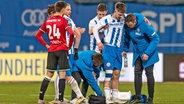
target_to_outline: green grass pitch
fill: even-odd
[[[41,82],[0,82],[0,104],[37,104],[39,90],[40,88]],[[184,82],[164,82],[162,83],[156,83],[155,86],[155,93],[154,104],[184,104]],[[46,92],[45,99],[46,102],[48,102],[54,99],[54,94],[55,94],[53,81],[51,82]],[[131,91],[133,95],[134,94],[134,90],[133,83],[127,82],[122,82],[119,87],[119,90],[122,92]],[[67,85],[66,87],[65,94],[65,98],[70,99],[71,90],[70,86]],[[146,83],[143,83],[143,86],[142,93],[147,95],[147,87]],[[88,93],[87,95],[94,94],[91,88],[89,88]],[[101,83],[101,89],[103,85]]]

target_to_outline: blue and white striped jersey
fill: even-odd
[[[105,26],[105,25],[109,25],[108,26],[107,30],[106,28],[104,32],[105,36],[104,40],[105,44],[112,46],[119,47],[120,47],[122,38],[123,36],[123,30],[125,22],[125,18],[126,14],[124,14],[124,16],[119,20],[116,19],[112,17],[113,16],[109,14],[109,15],[106,16],[101,19],[100,20],[96,26],[95,25],[95,29],[97,29],[97,30]],[[95,38],[96,38],[97,42],[100,42],[100,39],[96,37],[98,36],[99,35],[94,33]]]
[[[64,16],[67,20],[69,24],[72,28],[73,31],[76,26],[72,19],[68,17],[65,15]],[[68,54],[74,54],[74,43],[69,51],[68,49]],[[66,41],[68,45],[69,43],[69,39],[70,35],[67,31],[66,34]]]
[[[90,35],[90,50],[95,50],[96,52],[100,52],[100,50],[98,48],[96,40],[94,36],[95,35]],[[94,27],[99,21],[99,20],[98,16],[95,16],[94,18],[90,20],[89,24],[89,28],[92,27]],[[99,32],[99,36],[101,41],[103,42],[104,38],[104,29],[100,29]]]

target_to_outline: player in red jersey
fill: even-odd
[[[47,70],[45,78],[43,80],[41,85],[39,97],[38,104],[45,104],[44,99],[44,95],[50,81],[54,74],[54,70],[55,72],[57,68],[57,65],[59,65],[59,71],[60,69],[59,76],[60,80],[59,81],[59,88],[63,87],[62,86],[61,81],[62,83],[62,79],[64,79],[66,74],[66,71],[69,70],[68,58],[68,51],[72,45],[74,40],[74,34],[71,27],[70,26],[67,21],[64,17],[62,17],[65,10],[67,4],[66,3],[62,1],[59,1],[55,3],[55,7],[56,13],[51,17],[46,20],[37,32],[36,34],[36,38],[38,39],[40,43],[48,49],[47,64]],[[43,33],[47,33],[49,39],[50,45],[48,45],[45,41],[42,36]],[[68,31],[70,35],[70,40],[68,45],[67,46],[66,39],[66,31]],[[62,103],[61,90],[59,90],[59,100],[58,104]]]

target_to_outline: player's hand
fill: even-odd
[[[77,60],[78,58],[78,49],[76,48],[74,48],[74,60]]]
[[[104,47],[103,43],[99,42],[98,44],[97,42],[97,45],[99,49],[99,50],[103,50],[104,48]]]
[[[123,52],[122,55],[122,57],[125,57],[123,58],[127,57],[127,53],[125,52]]]
[[[47,44],[46,47],[48,50],[50,46]]]
[[[106,29],[109,28],[109,25],[106,25],[102,28]]]
[[[77,28],[82,35],[84,33],[86,29],[85,28],[77,27]]]
[[[151,24],[151,22],[145,17],[144,16],[144,21],[148,23],[149,27]]]
[[[146,61],[148,60],[149,56],[147,54],[143,54],[142,57],[143,60]]]

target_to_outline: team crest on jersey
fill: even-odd
[[[140,33],[140,29],[138,27],[136,31],[138,33]]]
[[[109,61],[106,65],[107,67],[111,67],[109,66],[111,65]]]
[[[138,27],[135,34],[139,36],[141,35],[140,30]]]
[[[122,19],[121,22],[124,22],[124,19]]]

